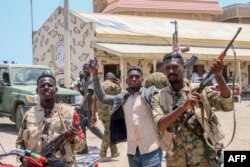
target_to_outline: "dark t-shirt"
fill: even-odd
[[[82,81],[82,88],[84,93],[84,97],[86,97],[89,91],[90,90],[94,90],[94,84],[93,86],[92,76],[89,76],[87,79],[83,78]],[[90,94],[89,94],[87,99],[85,101],[83,108],[83,110],[87,111],[91,111],[92,95],[94,93]]]

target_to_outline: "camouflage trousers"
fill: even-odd
[[[82,129],[85,136],[86,138],[86,129],[88,128],[92,133],[98,137],[98,138],[103,139],[103,134],[101,130],[96,126],[90,126],[91,121],[92,113],[91,111],[85,111],[83,109],[80,115],[80,121],[81,119],[80,125]]]
[[[191,143],[187,143],[177,144],[178,142],[174,144],[174,149],[172,153],[168,154],[166,154],[166,161],[167,167],[220,167],[220,163],[216,160],[216,152],[209,147],[202,138],[197,140],[195,140],[195,148]],[[184,148],[184,145],[181,144],[186,144]]]
[[[220,165],[215,161],[210,161],[209,163],[209,161],[205,159],[201,162],[197,164],[193,165],[187,165],[185,161],[186,160],[181,157],[177,158],[179,159],[175,161],[171,160],[170,160],[165,157],[166,159],[166,167],[220,167]]]
[[[111,146],[110,146],[109,141],[110,142],[109,136],[110,138],[110,132],[109,128],[110,124],[110,120],[108,119],[103,119],[101,120],[104,127],[104,135],[101,146],[100,153],[100,157],[106,157],[107,151],[109,147],[110,147],[111,152],[111,156],[112,156],[118,153],[118,150],[116,145],[115,144]]]

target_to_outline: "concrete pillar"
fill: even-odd
[[[122,57],[120,57],[120,68],[121,76],[120,74],[121,78],[120,77],[121,80],[121,85],[124,89],[124,62]]]
[[[238,79],[240,90],[240,94],[241,92],[242,87],[241,76],[241,70],[240,66],[241,62],[240,60],[237,60],[237,65]]]
[[[156,72],[156,68],[157,60],[155,58],[153,61],[153,68],[154,72]]]
[[[64,86],[67,88],[71,87],[70,86],[70,64],[71,60],[70,55],[70,43],[69,26],[69,5],[68,0],[64,0]]]

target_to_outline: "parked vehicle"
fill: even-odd
[[[234,97],[237,101],[237,102],[241,102],[241,92],[240,88],[239,83],[235,83],[234,85],[234,89],[233,88],[233,84],[231,83],[227,83],[228,87],[233,90],[234,90]],[[219,85],[214,85],[216,86],[211,86],[212,89],[218,92],[220,92],[220,90],[218,86]]]
[[[50,68],[45,66],[35,65],[30,65],[8,64],[0,64],[0,116],[4,116],[9,117],[12,121],[16,123],[16,127],[19,132],[21,124],[22,119],[25,112],[29,108],[37,104],[38,100],[38,96],[36,95],[37,79],[40,74],[44,72],[46,73],[53,74]],[[56,102],[63,102],[72,105],[77,105],[81,103],[82,97],[79,92],[72,90],[59,87],[56,98]]]

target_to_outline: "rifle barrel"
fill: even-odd
[[[222,53],[221,54],[218,59],[223,60],[226,55],[226,54],[228,50],[231,46],[240,32],[241,32],[242,28],[243,27],[239,27],[237,32],[233,38]]]
[[[242,27],[239,27],[237,32],[233,38],[229,43],[226,48],[220,55],[218,58],[219,59],[222,61],[226,55],[226,54],[228,50],[231,46],[242,29]],[[205,79],[206,80],[211,76],[212,72],[211,70],[210,70],[207,75],[201,82],[200,86],[197,91],[199,93],[201,93],[205,86],[204,83]]]

